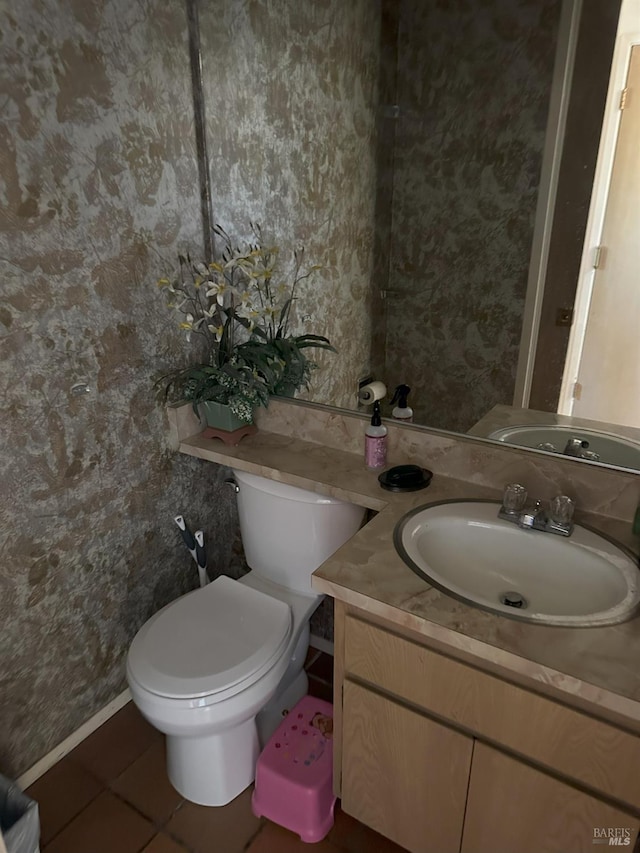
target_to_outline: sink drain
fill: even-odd
[[[500,603],[504,605],[520,609],[526,609],[528,605],[527,599],[519,593],[514,591],[511,591],[500,594],[499,599]]]

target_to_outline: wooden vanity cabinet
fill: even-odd
[[[442,653],[370,621],[364,613],[337,603],[335,641],[335,788],[345,811],[413,853],[581,853],[593,850],[596,834],[606,830],[616,831],[628,851],[634,851],[640,825],[640,736]]]

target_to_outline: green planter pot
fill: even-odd
[[[233,413],[228,405],[211,401],[207,401],[199,404],[201,417],[209,427],[231,432],[249,425],[246,422],[241,420]]]

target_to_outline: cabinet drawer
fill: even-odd
[[[638,809],[640,804],[640,738],[552,700],[502,680],[351,616],[347,616],[345,639],[345,674],[357,677],[477,735]]]

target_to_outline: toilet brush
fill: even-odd
[[[204,547],[204,535],[202,530],[196,531],[195,535],[191,532],[182,515],[177,515],[174,520],[180,531],[183,540],[197,565],[200,585],[202,587],[209,583],[207,572],[207,562],[206,553]]]
[[[182,515],[177,515],[174,520],[180,531],[183,540],[191,554],[194,560],[197,564],[196,547],[196,542],[194,536],[187,525]]]
[[[197,562],[200,585],[202,588],[210,582],[207,574],[207,559],[204,544],[204,535],[202,529],[195,532],[195,542],[196,562]]]

